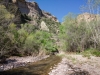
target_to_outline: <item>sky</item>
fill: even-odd
[[[31,0],[29,1],[34,1],[38,3],[39,7],[43,10],[48,12],[57,17],[57,18],[61,23],[63,20],[64,16],[65,16],[69,13],[80,14],[81,13],[80,8],[81,5],[85,5],[86,4],[86,0]]]

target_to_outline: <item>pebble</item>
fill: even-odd
[[[68,68],[68,64],[67,66],[66,63],[67,61],[64,57],[61,62],[55,67],[53,69],[50,73],[49,71],[49,75],[65,75],[69,67]]]

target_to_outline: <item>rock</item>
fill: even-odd
[[[51,14],[48,12],[46,12],[40,9],[38,4],[37,3],[33,1],[34,2],[25,2],[24,0],[22,1],[19,0],[17,3],[17,5],[21,12],[22,13],[26,14],[31,17],[37,19],[41,17],[43,17],[51,19],[52,21],[59,22],[56,17]]]
[[[33,1],[33,2],[26,2],[26,0],[1,0],[0,3],[3,3],[6,7],[7,10],[9,11],[10,13],[13,14],[15,17],[10,21],[18,25],[20,25],[22,23],[30,22],[31,21],[31,22],[36,24],[36,22],[39,23],[39,24],[37,24],[37,26],[41,23],[39,21],[40,21],[40,19],[45,18],[45,19],[50,19],[51,21],[53,21],[53,22],[58,22],[57,18],[48,12],[46,12],[40,9],[39,5],[36,2]],[[36,22],[32,22],[32,21],[36,21]],[[47,31],[48,31],[48,28]],[[13,20],[13,21],[12,21]],[[34,24],[33,24],[34,25]],[[47,28],[47,27],[46,28]]]
[[[40,25],[40,29],[45,31],[49,31],[49,29],[44,21],[42,21]]]
[[[29,23],[35,26],[39,25],[38,24],[35,20],[34,21],[30,21]]]
[[[39,19],[38,18],[43,16],[42,10],[41,10],[36,2],[31,2],[33,3],[29,2],[26,2],[29,9],[29,11],[28,15],[32,17],[33,18]]]
[[[18,1],[16,0],[12,0],[13,3],[16,3]]]
[[[42,11],[43,15],[47,18],[51,19],[52,21],[59,22],[56,17],[52,15],[48,12],[44,11]]]
[[[68,69],[68,65],[63,63],[67,62],[65,58],[63,58],[61,62],[55,67],[57,68],[53,68],[51,71],[50,73],[49,71],[49,75],[66,75],[66,73]]]
[[[82,22],[80,21],[85,21],[87,23],[93,21],[94,21],[98,18],[97,17],[95,14],[86,13],[85,13],[78,15],[77,20],[78,23]]]
[[[5,71],[10,69],[15,68],[22,66],[26,66],[29,62],[30,63],[36,62],[40,60],[45,59],[49,57],[49,55],[45,56],[38,56],[34,57],[30,56],[24,57],[11,57],[6,60],[7,62],[10,61],[9,63],[1,64],[0,67],[0,71]],[[16,61],[11,61],[14,60]],[[41,57],[41,59],[39,58]]]

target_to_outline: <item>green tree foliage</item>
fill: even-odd
[[[9,13],[8,11],[7,11],[5,6],[0,4],[0,25],[4,26],[4,27],[8,25],[9,23],[10,25],[10,21],[13,19],[14,15]]]
[[[43,50],[48,51],[46,52],[50,52],[55,51],[57,46],[55,45],[55,41],[52,39],[51,39],[53,35],[51,35],[57,33],[56,29],[58,29],[59,25],[59,23],[58,23],[46,18],[42,19],[42,18],[37,21],[36,21],[38,25],[33,26],[33,25],[28,24],[24,24],[20,25],[21,23],[25,23],[31,20],[31,19],[28,15],[24,14],[21,14],[21,13],[16,5],[10,2],[9,2],[5,4],[5,2],[3,5],[3,0],[2,0],[0,4],[0,57],[7,56],[16,55],[20,56],[27,55],[31,55],[38,54]],[[48,27],[50,30],[50,32],[46,32],[41,30],[40,31],[38,26],[42,20],[46,22],[48,26]],[[18,25],[15,25],[16,24]],[[19,27],[21,28],[18,28]]]
[[[7,56],[16,55],[20,56],[24,55],[28,55],[39,54],[40,50],[47,50],[47,52],[51,52],[51,51],[55,50],[56,45],[55,47],[54,42],[51,38],[52,37],[52,33],[51,35],[52,32],[55,33],[56,31],[55,27],[53,28],[52,26],[52,24],[56,24],[54,22],[51,24],[50,25],[52,28],[51,27],[51,32],[46,32],[44,31],[39,30],[38,27],[28,24],[23,24],[19,27],[21,28],[17,28],[15,24],[13,22],[15,11],[13,11],[9,12],[9,11],[15,9],[12,7],[10,8],[9,6],[8,11],[5,6],[0,4],[0,57]],[[52,29],[53,29],[55,30],[53,31],[52,30]],[[26,16],[25,14],[24,17]],[[47,22],[50,23],[49,21]]]
[[[79,23],[76,22],[76,17],[72,14],[70,14],[66,16],[63,23],[62,24],[60,28],[60,32],[59,36],[60,35],[62,40],[66,42],[64,42],[66,50],[68,51],[72,51],[81,52],[87,49],[91,48],[98,49],[99,51],[100,47],[99,47],[100,45],[99,33],[100,27],[99,29],[99,24],[96,23],[100,23],[98,21],[94,21],[93,23],[93,21],[89,23],[87,23],[84,21],[83,21]]]
[[[6,56],[16,55],[20,56],[27,55],[38,55],[40,51],[41,52],[43,50],[46,52],[51,52],[55,50],[56,50],[56,46],[53,44],[55,43],[52,38],[51,40],[51,36],[52,37],[51,33],[39,30],[32,25],[28,24],[25,24],[21,25],[21,27],[19,30],[14,23],[11,23],[6,29],[1,26],[0,27],[0,31],[1,29],[0,34],[0,57],[4,56],[8,55]]]

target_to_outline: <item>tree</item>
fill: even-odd
[[[96,14],[94,13],[99,14],[100,12],[100,0],[87,0],[87,4],[86,5],[82,5],[80,9],[82,10],[80,11],[85,11],[91,13],[92,14]]]
[[[92,38],[91,40],[95,41],[94,42],[95,49],[96,47],[97,49],[100,45],[100,37],[99,39],[100,35],[100,32],[99,34],[100,30],[100,26],[99,28],[100,24],[99,26],[100,22],[99,23],[100,18],[100,0],[87,0],[87,5],[84,6],[85,10],[86,8],[88,13],[89,11],[90,15],[93,15],[94,13],[95,17],[95,21],[93,21],[89,22],[87,26],[90,31],[91,31],[92,35],[91,39]],[[83,7],[82,9],[84,10]],[[91,16],[90,18],[92,18]]]

